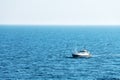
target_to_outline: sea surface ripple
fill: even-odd
[[[1,26],[3,27],[0,27],[0,80],[120,80],[120,32],[120,28],[111,28],[107,29],[101,28],[73,28],[57,27],[59,28],[51,27],[20,27],[8,27],[10,26],[5,27]],[[79,50],[83,49],[85,47],[90,51],[93,57],[89,58],[72,58],[71,54],[73,53],[75,48]]]

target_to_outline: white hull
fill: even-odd
[[[87,58],[92,56],[89,54],[81,54],[77,53],[79,54],[72,54],[73,57],[86,57]]]

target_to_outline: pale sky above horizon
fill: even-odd
[[[41,25],[120,25],[120,0],[0,0],[0,24],[18,24]]]

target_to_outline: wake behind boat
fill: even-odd
[[[87,58],[91,57],[91,55],[89,51],[85,50],[80,50],[82,51],[77,51],[71,55],[75,58],[79,58],[77,57],[83,58]]]

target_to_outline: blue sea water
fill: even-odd
[[[23,27],[25,26],[0,26],[0,80],[120,80],[120,28],[104,28],[84,27],[86,28],[80,27],[82,28],[74,27],[51,27],[44,26],[40,27],[30,26]],[[91,58],[71,58],[73,57],[71,55],[76,47],[78,50],[83,49],[84,46],[91,52],[92,56]]]

